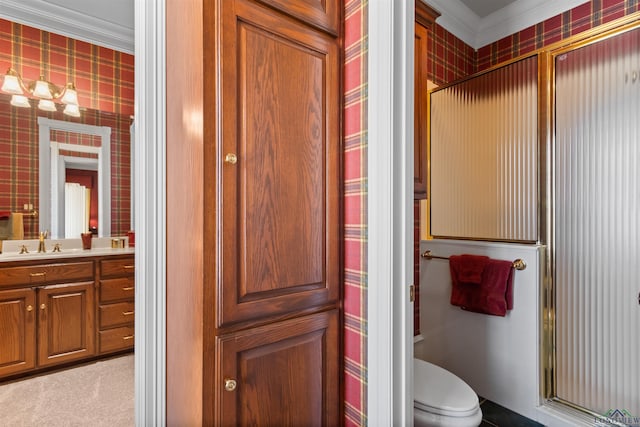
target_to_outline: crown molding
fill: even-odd
[[[105,20],[84,14],[77,11],[44,1],[32,0],[0,0],[0,18],[8,20],[72,38],[130,54],[134,54],[134,29]]]
[[[436,20],[437,23],[476,50],[480,48],[573,8],[587,2],[583,0],[519,0],[483,18],[478,16],[459,0],[422,0],[442,13],[441,17]]]

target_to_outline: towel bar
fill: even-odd
[[[438,259],[449,260],[449,257],[445,257],[441,256],[433,255],[430,250],[425,250],[421,255],[421,257],[427,259],[427,260],[434,259]],[[524,260],[520,259],[515,259],[512,264],[513,268],[514,268],[518,270],[525,270],[527,266]]]

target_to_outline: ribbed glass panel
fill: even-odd
[[[626,410],[633,415],[640,416],[640,309],[639,301],[640,277],[640,33],[636,30],[582,48],[556,58],[556,90],[555,195],[555,277],[556,299],[557,393],[559,397],[599,413],[615,409]]]
[[[437,236],[498,240],[537,241],[537,57],[532,57],[432,93],[431,100],[431,233]]]

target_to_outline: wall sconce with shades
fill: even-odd
[[[32,97],[39,100],[38,105],[39,109],[45,111],[57,111],[54,100],[58,100],[65,105],[63,113],[73,117],[80,117],[79,105],[77,93],[74,84],[70,82],[61,88],[46,80],[42,75],[35,81],[28,83],[24,82],[18,72],[12,68],[9,68],[4,76],[4,80],[0,91],[13,95],[10,102],[15,107],[27,108],[31,107],[28,97]]]

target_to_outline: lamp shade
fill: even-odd
[[[24,108],[30,108],[31,106],[26,96],[14,94],[15,95],[12,95],[10,103],[12,106]]]
[[[63,112],[66,115],[74,117],[80,117],[80,113],[78,105],[71,104],[67,104]]]
[[[64,94],[61,100],[64,104],[70,105],[74,105],[78,106],[79,105],[77,92],[73,83],[68,83],[64,91]]]
[[[41,99],[38,104],[38,108],[41,110],[46,111],[56,111],[55,103],[51,100],[45,99]]]
[[[39,80],[35,82],[33,92],[33,96],[43,99],[52,99],[53,96],[49,87],[49,82],[45,81],[43,76],[40,76]]]
[[[19,79],[17,75],[9,74],[12,71],[9,71],[4,77],[3,86],[2,84],[1,90],[6,93],[17,95],[23,95],[23,91],[20,85]]]

